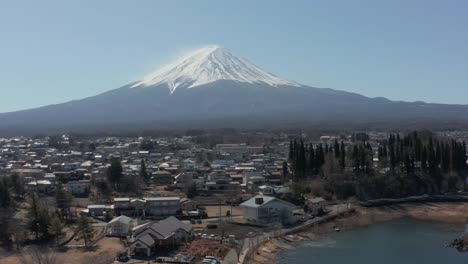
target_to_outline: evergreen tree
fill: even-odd
[[[57,216],[55,216],[51,218],[48,226],[48,233],[54,238],[56,245],[57,247],[58,245],[60,240],[63,236],[63,232],[64,224]]]
[[[70,209],[73,198],[71,194],[68,191],[64,190],[64,189],[61,183],[58,183],[56,189],[55,199],[57,208],[59,209],[62,216],[66,216],[70,215]]]
[[[139,174],[140,178],[144,180],[148,184],[150,181],[150,177],[148,173],[147,172],[146,165],[143,159],[142,158],[140,168],[140,172]]]
[[[288,179],[289,172],[288,168],[288,164],[285,160],[282,164],[282,173],[283,181],[286,181],[287,177]]]
[[[315,163],[317,170],[320,170],[325,162],[325,155],[324,150],[322,144],[318,144],[320,145],[317,147],[315,158],[316,156],[316,161]]]
[[[1,208],[5,208],[9,207],[11,203],[11,199],[10,194],[8,183],[5,179],[1,180],[0,181],[0,206]]]
[[[389,145],[390,161],[390,165],[393,170],[395,168],[397,164],[396,162],[396,158],[394,144],[392,143],[390,144]]]
[[[299,178],[303,178],[305,176],[306,166],[306,159],[305,146],[303,140],[301,140],[299,148],[298,160],[296,166],[298,167],[297,169],[297,173]]]
[[[345,168],[346,164],[346,153],[345,146],[343,141],[341,141],[340,148],[340,161],[339,163],[342,170]]]
[[[295,159],[294,154],[295,154],[294,151],[294,144],[293,146],[294,142],[291,140],[290,139],[289,149],[289,153],[288,158],[290,162],[294,160]]]
[[[421,157],[421,168],[424,173],[427,169],[427,160],[428,156],[427,152],[427,148],[425,146],[422,148]]]
[[[89,149],[92,153],[93,152],[96,150],[96,144],[93,142],[92,141],[89,145]]]
[[[467,150],[466,143],[467,142],[463,141],[462,159],[463,166],[463,170],[467,169],[466,168],[467,160]]]
[[[18,196],[23,196],[25,191],[24,188],[24,183],[22,177],[15,173],[10,176],[10,181],[11,187],[14,193]]]
[[[119,181],[122,179],[123,175],[123,171],[122,166],[119,160],[115,159],[113,159],[110,166],[107,171],[107,178],[110,183],[113,184],[114,188],[118,189],[117,188]]]
[[[34,233],[36,240],[40,238],[45,238],[49,235],[48,231],[48,227],[50,220],[49,211],[43,205],[42,206],[36,193],[31,196],[31,201],[28,210],[27,214],[28,222],[28,227],[30,231]]]
[[[191,199],[198,195],[198,192],[197,187],[195,183],[192,183],[188,188],[186,192],[187,198],[190,198]]]
[[[86,216],[82,215],[78,218],[76,232],[78,239],[82,239],[85,243],[85,247],[88,247],[94,235],[94,230],[90,222]]]
[[[337,160],[340,156],[340,146],[337,140],[335,140],[334,145],[334,156]]]

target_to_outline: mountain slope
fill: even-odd
[[[149,75],[142,80],[131,86],[131,88],[136,88],[153,87],[162,84],[167,84],[172,93],[178,87],[192,88],[222,80],[228,80],[247,83],[262,83],[274,86],[286,85],[299,86],[299,84],[279,78],[260,69],[246,59],[234,56],[230,51],[217,45],[213,45],[199,49],[182,57],[174,62],[164,66]]]
[[[204,127],[265,127],[307,126],[316,124],[327,125],[347,124],[398,123],[420,124],[424,126],[433,122],[443,122],[449,124],[463,123],[468,121],[468,106],[418,103],[395,102],[382,98],[370,98],[356,94],[334,90],[309,87],[285,80],[263,71],[246,60],[236,57],[221,47],[208,47],[193,53],[149,75],[144,79],[93,97],[22,111],[0,114],[0,134],[52,132],[103,130],[126,130],[147,128]]]

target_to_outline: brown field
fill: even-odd
[[[108,264],[113,262],[116,256],[124,247],[120,242],[118,238],[113,238],[103,237],[95,246],[91,248],[86,250],[81,248],[69,249],[65,251],[51,251],[50,254],[55,255],[57,262],[55,263],[84,264],[90,263],[95,264]],[[0,264],[14,264],[21,263],[21,257],[19,254],[9,255],[0,253]],[[32,247],[28,247],[23,250],[25,251],[32,250]],[[43,251],[42,249],[39,250]]]
[[[231,215],[241,215],[242,213],[242,208],[235,206],[232,207],[227,205],[222,205],[224,206],[205,206],[208,217],[219,217],[220,215],[220,210],[221,212],[221,217],[227,216],[226,215],[227,210],[231,211]]]

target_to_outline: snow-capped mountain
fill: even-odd
[[[314,125],[340,127],[358,126],[362,128],[378,124],[392,128],[392,124],[409,127],[430,127],[436,124],[444,124],[446,128],[451,128],[455,125],[468,124],[468,106],[432,104],[417,102],[412,103],[391,101],[384,98],[370,98],[357,94],[330,89],[314,88],[283,79],[264,71],[247,60],[236,56],[224,48],[217,46],[209,46],[188,54],[174,62],[162,67],[141,80],[95,96],[69,102],[16,112],[0,114],[0,135],[32,134],[77,131],[107,131],[138,130],[152,128],[261,127],[302,127]]]
[[[280,78],[262,70],[246,59],[234,56],[229,50],[217,45],[213,45],[199,49],[180,58],[174,62],[164,66],[149,75],[142,80],[131,86],[131,88],[138,88],[153,87],[162,84],[167,84],[172,94],[178,87],[192,88],[222,80],[226,80],[249,83],[262,83],[277,87],[282,85],[301,86],[297,83]]]

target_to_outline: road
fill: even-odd
[[[331,205],[326,207],[328,213],[326,215],[308,220],[301,224],[292,228],[286,229],[277,230],[270,233],[264,233],[258,234],[246,239],[239,257],[239,264],[247,263],[246,261],[250,258],[250,254],[254,252],[257,248],[260,245],[266,241],[273,238],[295,233],[300,231],[313,225],[337,216],[352,210],[351,206],[347,204],[339,204],[335,205]]]

